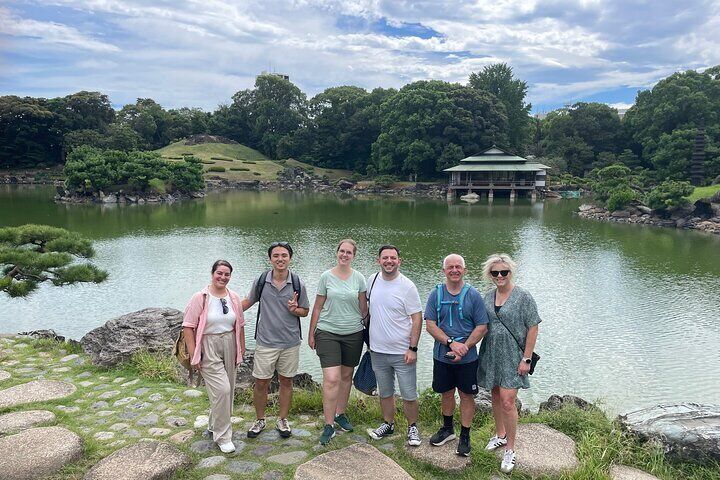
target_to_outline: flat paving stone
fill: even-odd
[[[576,470],[580,464],[575,452],[575,442],[568,436],[544,424],[539,423],[519,424],[516,439],[517,462],[515,469],[519,472],[534,476],[546,475],[551,476],[558,476]],[[497,455],[502,456],[502,449],[498,449]]]
[[[185,396],[194,398],[202,396],[204,392],[198,390],[188,389],[190,390],[185,390],[183,393]]]
[[[77,375],[76,378],[87,378],[92,376],[92,373],[87,371],[86,371]]]
[[[244,474],[253,472],[260,468],[261,464],[255,462],[243,461],[229,461],[225,469],[233,473]]]
[[[281,439],[278,431],[274,429],[270,430],[266,429],[258,435],[257,440],[264,443],[270,443],[275,442]]]
[[[14,386],[0,391],[0,408],[3,408],[37,402],[42,402],[64,398],[72,394],[76,391],[76,387],[70,383],[60,381],[46,380],[34,380],[27,383]]]
[[[80,411],[80,407],[76,406],[70,406],[60,405],[55,407],[58,410],[67,413],[76,413],[76,412]]]
[[[283,478],[284,478],[284,474],[282,472],[278,471],[268,471],[263,473],[262,480],[279,480]]]
[[[113,439],[115,437],[115,433],[111,432],[101,431],[102,432],[97,432],[94,436],[95,440],[105,441]]]
[[[214,447],[214,442],[211,440],[200,440],[193,442],[190,446],[191,450],[197,453],[205,453],[211,451]]]
[[[252,451],[252,456],[257,456],[264,457],[275,448],[271,445],[260,445]]]
[[[109,403],[105,401],[100,401],[93,403],[91,406],[92,409],[104,409],[109,407]]]
[[[159,428],[153,427],[148,430],[148,432],[151,436],[156,437],[164,436],[169,435],[172,431],[171,429],[163,428]]]
[[[83,441],[78,435],[62,427],[41,427],[39,428],[31,428],[14,435],[0,438],[0,470],[3,480],[25,480],[43,478],[54,474],[64,466],[81,458],[83,451]]]
[[[232,477],[228,475],[220,474],[214,474],[204,478],[203,480],[231,480]]]
[[[166,418],[165,423],[169,426],[173,427],[184,426],[188,424],[188,420],[182,417],[170,416]]]
[[[81,387],[86,388],[93,385],[95,383],[91,381],[82,381],[77,384],[81,386]]]
[[[132,420],[140,416],[140,412],[130,411],[125,411],[118,414],[118,418],[125,420]]]
[[[157,414],[150,414],[143,417],[142,417],[135,422],[137,426],[146,426],[157,425],[159,418]]]
[[[85,474],[84,480],[157,480],[169,478],[179,469],[190,466],[191,458],[169,443],[153,441],[140,442],[121,449],[103,459]]]
[[[155,394],[151,394],[148,398],[149,401],[156,402],[164,399],[163,395],[158,393],[153,393]]]
[[[201,460],[198,464],[197,469],[204,469],[213,468],[227,461],[227,458],[223,456],[210,456],[212,457],[207,457]]]
[[[111,425],[108,430],[117,431],[124,431],[129,429],[130,425],[126,423],[118,423]]]
[[[0,434],[6,434],[15,432],[33,427],[43,423],[54,421],[56,417],[54,413],[46,410],[32,410],[30,411],[23,411],[10,413],[0,416]]]
[[[63,363],[71,362],[80,358],[80,355],[76,354],[71,354],[61,358],[59,361]]]
[[[3,381],[8,379],[11,378],[11,374],[9,372],[2,370],[0,370],[0,381]]]
[[[209,422],[209,417],[206,415],[198,415],[195,420],[194,423],[194,428],[198,429],[201,428],[207,427]]]
[[[277,463],[283,465],[291,465],[299,462],[303,460],[307,457],[308,453],[304,451],[292,451],[290,452],[286,452],[268,457],[266,460],[272,463]]]
[[[609,472],[611,480],[660,480],[655,476],[638,469],[632,467],[621,465],[613,465]]]
[[[192,439],[195,433],[193,430],[185,430],[172,435],[169,440],[174,443],[181,444],[187,443],[191,439]]]
[[[150,389],[146,387],[143,387],[136,389],[134,392],[135,395],[140,396],[145,394],[149,392],[150,390]]]
[[[105,417],[110,416],[115,414],[115,412],[114,411],[106,410],[97,411],[95,415],[99,417]]]
[[[430,464],[440,469],[451,472],[460,472],[471,463],[471,458],[457,455],[456,452],[458,439],[446,443],[441,446],[432,446],[428,441],[424,442],[419,446],[411,446],[405,445],[405,451],[412,457]]]
[[[54,373],[62,373],[70,371],[72,369],[69,367],[56,367],[58,368],[53,368],[52,371]]]
[[[124,397],[124,398],[117,400],[113,403],[113,406],[117,407],[126,405],[131,403],[137,400],[137,397]]]
[[[135,379],[130,381],[129,381],[122,384],[121,387],[126,387],[130,386],[135,385],[141,381],[139,379]]]
[[[371,445],[365,444],[354,444],[347,447],[320,455],[301,465],[296,469],[294,478],[298,480],[335,480],[348,478],[366,480],[374,480],[378,478],[385,480],[412,480],[411,476],[394,461]]]
[[[121,392],[118,390],[112,390],[101,393],[97,398],[101,400],[106,400],[116,396],[120,395]]]
[[[311,437],[312,433],[309,431],[304,429],[294,428],[292,430],[292,435],[295,437]]]

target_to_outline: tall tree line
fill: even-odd
[[[710,179],[720,174],[720,66],[701,72],[690,71],[675,74],[661,81],[651,90],[640,92],[634,105],[622,120],[614,109],[599,103],[580,103],[552,112],[542,121],[530,116],[531,105],[526,102],[528,84],[514,76],[511,66],[496,63],[470,75],[466,85],[437,81],[416,81],[398,89],[377,88],[371,91],[353,86],[331,87],[311,98],[289,81],[274,75],[259,75],[253,88],[239,91],[212,113],[193,108],[165,109],[152,99],[142,98],[115,111],[104,93],[85,91],[59,98],[50,99],[10,96],[0,97],[0,168],[33,166],[63,162],[68,152],[81,145],[125,151],[155,149],[187,136],[204,133],[225,136],[278,159],[292,157],[314,165],[352,170],[364,174],[387,174],[424,179],[438,177],[441,170],[494,144],[520,155],[532,154],[554,167],[553,173],[567,172],[580,177],[614,163],[649,171],[661,179],[687,179],[696,126],[704,123],[706,130],[705,174]]]

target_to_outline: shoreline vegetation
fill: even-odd
[[[72,384],[72,392],[64,397],[17,405],[0,404],[0,417],[29,410],[50,412],[39,425],[63,427],[79,437],[82,445],[77,455],[49,474],[51,479],[104,478],[96,465],[129,451],[133,445],[164,445],[180,459],[176,470],[165,473],[167,478],[200,480],[214,474],[230,476],[221,478],[292,478],[299,465],[323,453],[358,443],[369,443],[398,464],[413,478],[424,479],[492,478],[506,478],[499,473],[495,455],[482,448],[491,435],[492,417],[488,412],[476,412],[472,433],[473,450],[469,464],[461,472],[448,470],[418,459],[404,447],[404,435],[396,435],[380,442],[370,441],[363,431],[381,419],[378,399],[360,394],[352,394],[348,414],[359,423],[355,432],[338,435],[328,447],[317,447],[316,440],[322,424],[321,391],[311,386],[296,391],[290,411],[295,433],[290,440],[278,439],[270,429],[257,439],[245,439],[244,431],[254,418],[251,389],[236,390],[234,439],[241,447],[234,455],[222,456],[203,435],[207,422],[207,399],[204,389],[189,388],[178,379],[175,359],[166,355],[144,351],[136,352],[127,362],[108,368],[93,365],[78,342],[13,335],[0,335],[0,379],[0,390],[14,389],[37,379]],[[569,401],[534,413],[523,411],[520,418],[521,428],[541,423],[571,438],[578,461],[575,469],[559,474],[540,475],[544,478],[579,479],[628,478],[615,475],[620,465],[633,467],[666,480],[720,480],[720,466],[714,460],[704,465],[670,459],[660,445],[638,439],[593,405]],[[420,424],[425,441],[439,423],[439,396],[427,391],[420,396]],[[271,394],[268,412],[271,417],[277,414],[277,394]],[[0,443],[11,441],[17,429],[3,432]],[[529,479],[530,475],[516,470],[512,478]],[[448,453],[448,468],[455,458]],[[404,416],[398,413],[398,424],[403,422]],[[133,470],[131,462],[122,467]]]

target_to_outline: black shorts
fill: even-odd
[[[477,379],[478,359],[472,362],[461,364],[456,364],[441,362],[434,358],[432,389],[438,393],[444,393],[452,390],[456,388],[465,394],[474,395],[478,393]]]

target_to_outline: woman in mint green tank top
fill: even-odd
[[[322,444],[326,445],[335,434],[334,423],[346,431],[352,431],[353,427],[345,414],[352,382],[354,368],[358,365],[363,346],[363,319],[367,315],[366,284],[364,276],[352,268],[351,264],[357,251],[357,244],[352,239],[343,239],[336,249],[337,265],[321,275],[318,285],[318,290],[312,313],[308,337],[308,345],[318,354],[323,372],[323,405],[325,424],[320,440]]]

